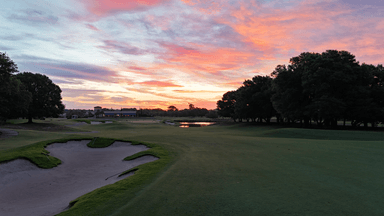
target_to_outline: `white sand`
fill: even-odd
[[[145,145],[130,145],[129,143],[117,142],[106,148],[88,148],[86,145],[90,140],[84,140],[82,141],[72,141],[65,143],[57,143],[50,145],[46,148],[52,156],[59,158],[62,162],[60,166],[50,169],[41,169],[27,160],[19,159],[6,163],[0,164],[0,216],[15,216],[32,215],[41,216],[58,214],[66,208],[70,202],[78,197],[105,185],[114,183],[128,176],[118,177],[115,174],[125,171],[141,164],[159,159],[152,156],[146,156],[138,158],[132,161],[122,161],[123,158],[148,149]]]

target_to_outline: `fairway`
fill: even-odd
[[[69,130],[59,131],[47,131],[28,129],[13,129],[20,135],[0,141],[0,162],[5,155],[41,141],[63,138],[68,139],[102,137],[136,141],[155,144],[165,149],[170,157],[170,161],[141,185],[135,185],[115,196],[104,197],[104,192],[99,189],[79,199],[71,209],[58,215],[207,215],[360,215],[384,215],[384,132],[314,130],[310,129],[284,128],[280,126],[254,126],[245,124],[215,125],[204,127],[181,128],[161,123],[145,122],[145,119],[140,119],[141,124],[116,118],[112,124],[77,124],[72,120],[53,120],[49,122],[64,127],[70,126]],[[95,205],[91,200],[103,197],[102,204]],[[66,132],[76,130],[80,134],[70,134]],[[80,133],[89,131],[98,131],[98,133]]]

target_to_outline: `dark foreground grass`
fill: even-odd
[[[292,128],[282,128],[266,132],[259,136],[275,138],[293,138],[306,139],[329,140],[349,140],[370,141],[377,141],[384,140],[384,132],[382,131],[374,132],[376,131],[360,131],[332,130],[312,129]]]
[[[107,120],[92,119],[73,119],[73,121],[80,122],[84,122],[88,124],[91,124],[91,122],[98,122],[105,123],[106,121]],[[111,121],[113,120],[109,120],[107,121]]]
[[[252,126],[245,124],[219,125],[197,128],[180,128],[162,124],[135,124],[124,121],[111,124],[85,125],[80,128],[99,132],[96,136],[121,140],[139,140],[147,143],[157,143],[152,149],[134,156],[139,157],[152,151],[160,160],[140,166],[135,175],[117,183],[95,191],[73,201],[74,207],[60,215],[227,215],[384,215],[384,132],[315,130],[310,129],[285,128],[274,126]],[[161,146],[172,156],[163,156],[155,149]],[[165,158],[172,158],[172,163],[163,163]],[[10,147],[15,138],[11,138],[9,143],[4,146]]]

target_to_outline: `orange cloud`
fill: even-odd
[[[214,91],[198,90],[173,90],[174,92],[181,93],[218,93],[223,91]]]
[[[171,82],[156,81],[152,80],[153,81],[140,82],[141,85],[143,85],[155,87],[183,87],[183,86],[175,84]]]
[[[221,85],[231,87],[235,89],[239,88],[243,84],[244,80],[240,81],[230,82],[224,83]]]
[[[165,43],[160,44],[167,49],[168,53],[163,58],[169,63],[173,63],[178,65],[182,68],[188,69],[189,71],[194,70],[202,71],[215,74],[221,71],[229,70],[233,70],[238,68],[242,66],[248,65],[255,55],[251,53],[244,51],[239,51],[234,48],[220,48],[208,47],[197,49],[186,47],[181,46],[174,44]]]
[[[270,59],[277,53],[283,53],[292,49],[299,50],[309,46],[310,39],[317,34],[328,30],[333,27],[334,19],[341,15],[348,13],[350,10],[340,7],[329,8],[329,5],[318,5],[317,1],[311,2],[304,1],[304,3],[300,3],[292,7],[288,7],[283,9],[265,6],[251,6],[247,3],[241,2],[239,8],[230,8],[230,16],[216,17],[216,21],[230,26],[238,33],[243,36],[245,42],[251,42],[256,49],[264,52],[264,57]]]

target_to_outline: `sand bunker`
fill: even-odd
[[[131,161],[122,161],[123,158],[148,149],[145,145],[131,145],[125,142],[117,142],[106,148],[90,148],[86,146],[89,140],[82,141],[70,141],[66,143],[57,143],[50,145],[46,148],[52,156],[59,158],[62,162],[60,166],[50,169],[41,169],[27,160],[19,159],[6,163],[0,164],[0,216],[24,216],[22,215],[51,216],[61,212],[68,207],[69,202],[78,197],[105,185],[114,183],[130,175],[129,174],[119,178],[117,174],[142,164],[159,159],[152,156],[144,156]]]

